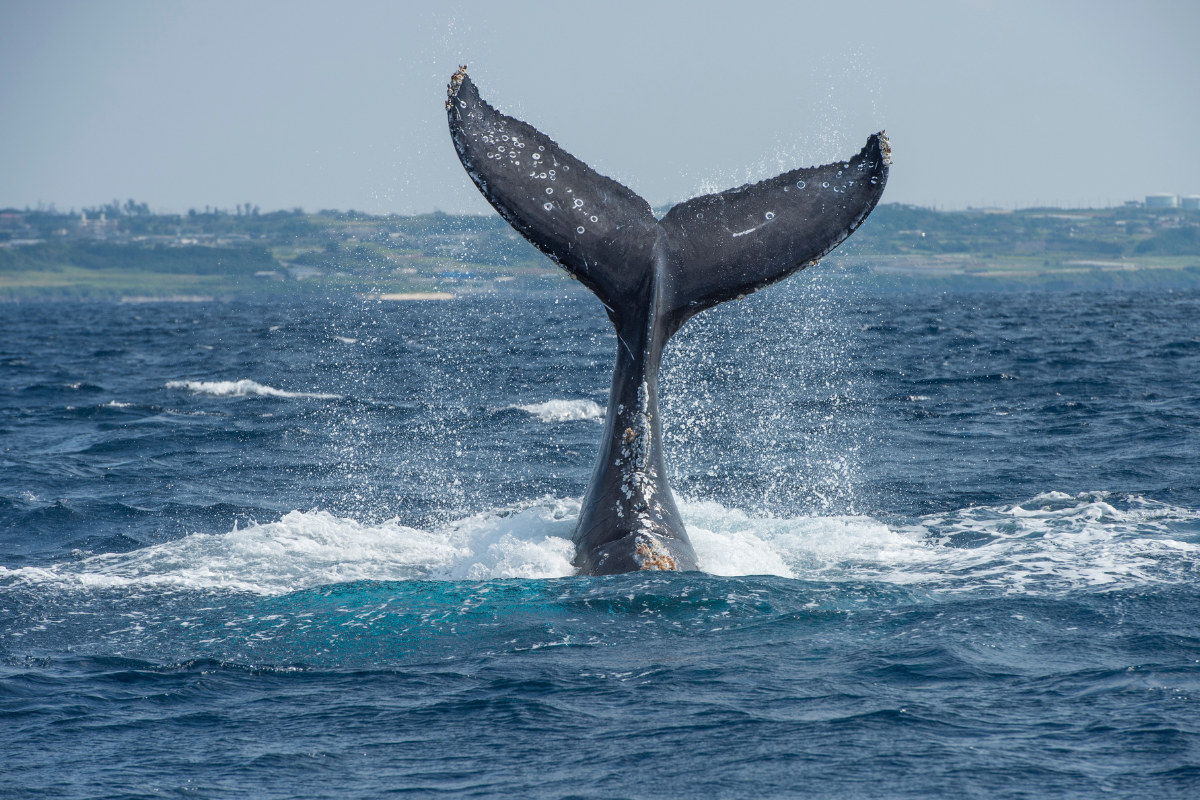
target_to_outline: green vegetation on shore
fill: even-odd
[[[404,217],[329,211],[308,214],[298,210],[261,214],[248,204],[235,214],[218,211],[158,216],[133,201],[75,215],[50,211],[0,210],[0,300],[264,296],[352,293],[475,292],[507,287],[551,286],[567,277],[497,216],[452,216],[441,213]],[[1200,287],[1200,212],[1132,207],[1095,210],[1030,209],[1010,212],[985,211],[947,212],[893,204],[880,206],[857,233],[821,267],[868,287],[883,289],[1054,289],[1124,287]]]

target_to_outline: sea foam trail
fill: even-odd
[[[512,407],[526,412],[547,423],[580,420],[603,420],[605,413],[605,408],[590,400],[569,400],[553,399],[540,404],[518,405]]]
[[[86,588],[157,587],[185,589],[218,589],[265,594],[280,594],[316,586],[362,580],[551,578],[572,575],[570,537],[578,512],[579,502],[547,501],[539,505],[477,515],[428,532],[391,521],[368,525],[320,511],[288,513],[275,523],[255,524],[223,534],[191,534],[180,539],[122,554],[104,554],[47,569],[29,568],[7,571],[0,567],[0,582],[58,583]]]
[[[863,516],[760,518],[710,502],[683,502],[681,508],[703,570],[722,576],[766,575],[831,582],[881,582],[954,592],[1055,593],[1076,588],[1113,588],[1190,579],[1200,558],[1195,532],[1200,512],[1133,498],[1115,505],[1107,495],[1047,493],[1020,505],[972,508],[924,517],[907,524],[891,525]],[[321,512],[291,512],[278,521],[215,534],[200,534],[126,553],[100,555],[47,568],[0,569],[0,585],[56,584],[65,588],[159,587],[278,594],[329,584],[361,580],[466,580],[563,578],[573,574],[571,537],[579,510],[579,501],[546,499],[536,503],[474,515],[437,529],[423,530],[389,522],[366,524]]]
[[[260,384],[252,380],[243,379],[236,381],[170,381],[164,385],[169,389],[183,389],[198,393],[220,396],[242,397],[247,396],[261,396],[285,398],[303,398],[337,400],[343,396],[335,394],[302,392],[291,392]]]
[[[1200,552],[1194,530],[1200,511],[1173,507],[1136,497],[1115,506],[1116,499],[1106,493],[1065,494],[1051,491],[1020,504],[994,507],[981,506],[925,516],[907,523],[889,525],[865,516],[760,519],[710,503],[686,504],[685,519],[703,569],[721,575],[768,574],[813,580],[872,581],[921,586],[938,591],[999,591],[1007,593],[1047,593],[1082,587],[1117,588],[1137,584],[1185,579],[1195,568]]]

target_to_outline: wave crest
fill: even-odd
[[[587,400],[569,400],[553,399],[543,403],[511,406],[537,417],[540,421],[549,423],[579,420],[604,420],[605,409],[593,401]]]
[[[245,379],[236,381],[171,381],[164,384],[167,389],[184,389],[199,394],[206,394],[222,397],[230,397],[260,396],[286,398],[305,398],[335,400],[342,399],[341,395],[324,393],[292,392],[260,384],[252,380]]]

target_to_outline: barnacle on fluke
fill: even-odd
[[[660,361],[667,342],[690,317],[721,302],[740,298],[816,263],[857,228],[879,201],[886,183],[891,147],[883,133],[872,135],[857,156],[828,165],[794,170],[770,179],[680,203],[657,221],[646,201],[621,184],[599,174],[528,124],[500,113],[483,100],[462,65],[448,85],[447,113],[452,140],[464,167],[485,198],[518,232],[598,296],[617,332],[618,346],[603,439],[575,532],[575,565],[582,574],[609,574],[642,570],[694,570],[699,566],[669,487],[662,449],[657,390]]]
[[[467,65],[461,65],[453,74],[447,87],[447,96],[446,107],[449,109],[461,86],[466,76]]]

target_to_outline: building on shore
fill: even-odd
[[[1177,195],[1165,193],[1147,195],[1145,201],[1145,207],[1150,208],[1179,208],[1179,199]]]
[[[105,213],[101,212],[98,218],[88,219],[86,212],[82,212],[76,226],[76,232],[78,236],[85,238],[106,239],[119,233],[119,219],[107,219]]]

